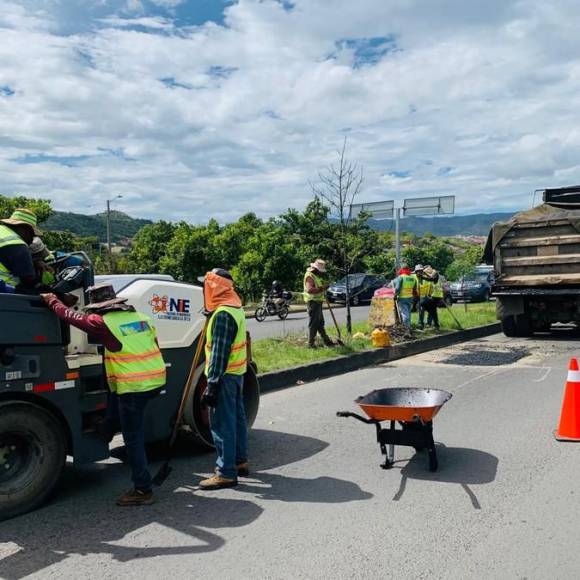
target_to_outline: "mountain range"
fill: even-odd
[[[408,217],[401,220],[401,231],[415,234],[420,236],[426,233],[430,233],[436,236],[487,236],[493,223],[500,221],[505,221],[512,217],[513,212],[507,213],[500,213],[460,215],[445,217]],[[369,226],[378,231],[395,231],[395,226],[394,220],[369,220]]]

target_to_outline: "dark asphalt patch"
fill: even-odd
[[[468,347],[463,352],[455,353],[438,361],[444,364],[449,364],[465,366],[503,366],[512,364],[529,355],[531,350],[523,347],[510,347],[506,349],[484,349],[476,347]]]

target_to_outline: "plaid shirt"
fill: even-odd
[[[208,383],[218,383],[224,375],[228,365],[231,348],[237,334],[237,326],[233,317],[225,311],[221,311],[216,314],[212,323],[212,346],[207,377]]]

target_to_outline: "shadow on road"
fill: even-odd
[[[393,497],[393,501],[399,501],[404,494],[409,479],[423,480],[444,483],[454,483],[460,485],[465,491],[470,499],[474,509],[481,509],[481,505],[478,500],[470,485],[480,485],[494,482],[497,472],[498,460],[495,456],[479,450],[464,448],[447,447],[441,444],[437,444],[437,452],[439,460],[439,470],[435,473],[428,471],[427,457],[425,453],[416,453],[413,457],[401,470],[401,483],[397,494]]]
[[[129,468],[119,463],[97,464],[82,468],[67,467],[57,496],[44,508],[0,524],[0,543],[6,543],[3,549],[8,555],[0,561],[0,577],[9,580],[17,580],[46,569],[74,555],[106,554],[117,561],[126,562],[133,559],[213,552],[223,547],[227,541],[217,533],[222,530],[247,526],[259,518],[264,510],[246,495],[234,499],[235,490],[227,492],[227,497],[218,493],[196,493],[195,487],[201,479],[193,472],[206,473],[213,470],[214,455],[210,454],[184,457],[182,447],[180,455],[174,462],[174,471],[163,487],[156,491],[158,502],[151,506],[136,508],[118,508],[113,501],[128,485]],[[237,490],[246,493],[255,491],[260,497],[290,501],[314,501],[326,503],[370,498],[353,483],[328,478],[319,478],[312,481],[260,473],[260,478],[270,486],[267,490],[250,485],[240,485]],[[323,451],[329,443],[313,438],[266,430],[255,430],[251,434],[252,458],[257,469],[266,470],[303,460]],[[159,464],[152,464],[153,474]]]

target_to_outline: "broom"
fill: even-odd
[[[172,470],[170,462],[173,457],[174,445],[181,425],[186,403],[192,388],[196,369],[198,367],[206,337],[209,320],[209,317],[205,322],[204,326],[199,337],[194,357],[184,389],[168,446],[168,453],[165,461],[152,481],[157,486],[161,486],[170,474]]]

